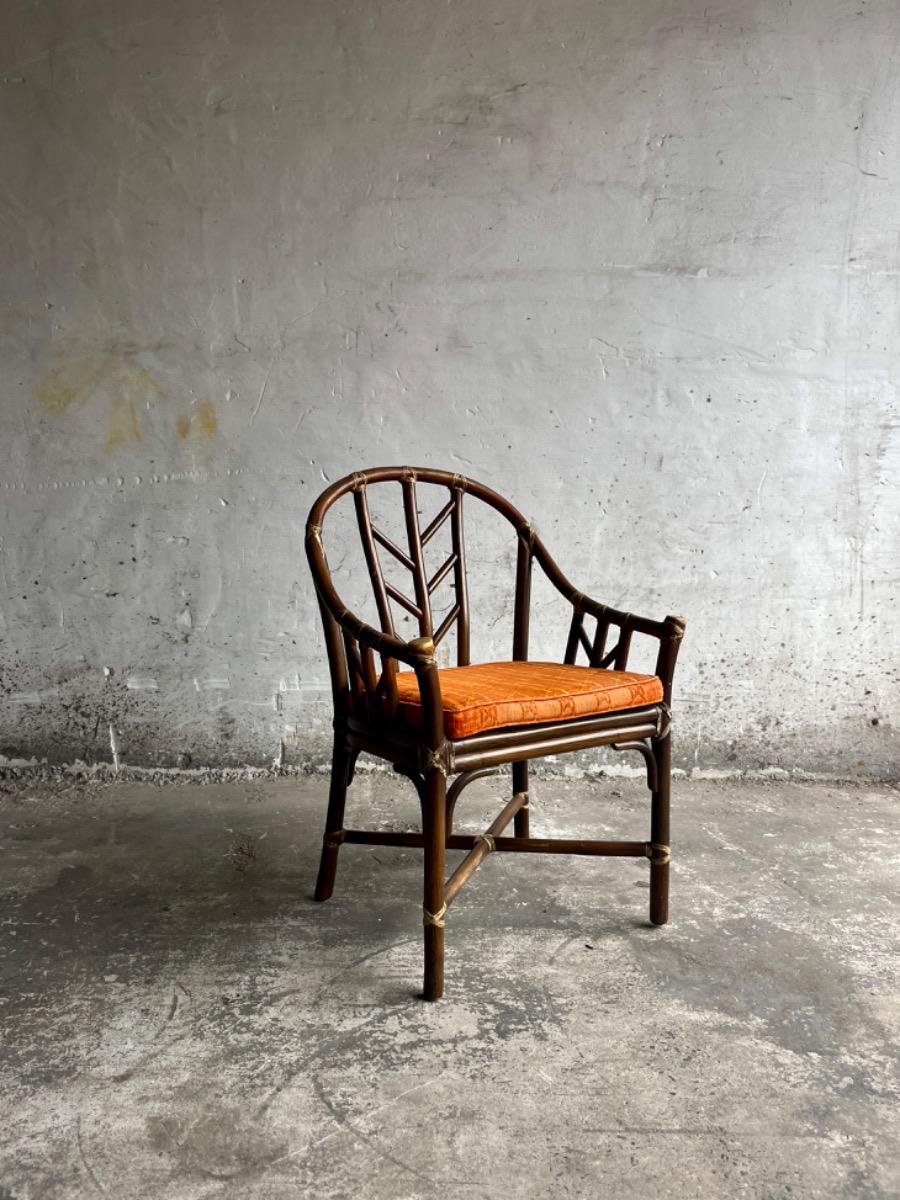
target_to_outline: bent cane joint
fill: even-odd
[[[671,858],[671,849],[668,844],[649,842],[645,844],[645,855],[650,861],[652,865],[663,865],[670,862]]]

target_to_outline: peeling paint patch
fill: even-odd
[[[126,682],[126,686],[129,690],[142,691],[158,691],[158,683],[156,679],[148,675],[139,675],[135,674],[127,677]]]
[[[210,691],[228,691],[231,687],[230,680],[226,677],[209,677],[202,679],[195,677],[193,682],[197,692]]]
[[[120,769],[120,750],[117,732],[114,725],[110,722],[109,727],[110,749],[113,761],[113,767],[116,774],[118,774]]]

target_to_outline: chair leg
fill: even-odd
[[[512,773],[513,795],[523,792],[528,793],[529,785],[529,771],[528,760],[514,762],[512,766]],[[527,838],[529,834],[529,815],[528,800],[526,805],[515,814],[514,821],[514,833],[517,838]]]
[[[655,846],[666,847],[665,851],[654,850],[650,870],[650,922],[655,925],[665,925],[668,920],[669,894],[669,872],[668,849],[670,841],[670,788],[671,766],[671,736],[667,733],[663,738],[652,740],[657,772],[657,790],[651,794],[651,841]]]
[[[446,776],[438,769],[431,769],[426,774],[422,807],[424,841],[424,881],[423,904],[424,940],[424,999],[431,1001],[441,999],[444,989],[444,919],[446,910],[444,896],[446,821]]]
[[[347,788],[351,777],[356,755],[336,735],[333,751],[330,789],[325,831],[319,869],[314,897],[316,901],[324,901],[330,898],[333,892],[340,843],[337,836],[342,832]]]

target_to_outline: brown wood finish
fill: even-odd
[[[484,859],[494,852],[640,856],[650,859],[650,921],[658,926],[668,920],[672,681],[685,621],[672,615],[660,622],[613,609],[577,591],[560,570],[529,523],[504,497],[472,479],[432,468],[382,467],[352,474],[330,486],[313,505],[306,527],[306,549],[322,615],[334,703],[334,739],[331,782],[316,899],[327,900],[333,892],[340,846],[344,843],[414,847],[424,849],[423,916],[425,941],[424,996],[431,1001],[443,995],[445,918],[448,906]],[[495,730],[453,741],[445,737],[436,646],[455,627],[457,666],[470,663],[469,612],[463,516],[464,496],[485,503],[504,516],[516,532],[517,552],[512,660],[528,661],[531,580],[535,563],[573,608],[563,661],[574,665],[581,649],[592,668],[626,670],[633,636],[649,637],[659,643],[655,671],[663,684],[664,698],[659,704],[582,718]],[[650,839],[644,842],[533,838],[529,836],[529,759],[602,745],[643,754],[651,797]],[[422,834],[345,829],[344,807],[356,757],[363,750],[386,760],[416,785],[422,809]],[[329,508],[351,493],[381,629],[367,625],[346,608],[334,586],[323,545],[323,524]],[[512,797],[483,835],[454,835],[452,829],[454,809],[465,786],[507,764],[512,768]],[[405,550],[372,524],[367,489],[385,483],[400,483],[407,542]],[[397,721],[396,671],[401,663],[416,672],[422,706],[422,726],[415,731]],[[449,498],[425,530],[419,525],[419,484],[449,489]],[[429,579],[424,548],[449,520],[451,553]],[[413,598],[384,579],[379,547],[411,572]],[[407,610],[417,621],[420,635],[407,642],[396,635],[391,602]],[[431,595],[449,580],[455,597],[439,627],[434,630]],[[469,851],[448,880],[444,878],[446,850]],[[515,837],[501,836],[511,820]]]

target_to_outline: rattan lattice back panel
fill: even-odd
[[[431,637],[437,647],[454,627],[456,631],[456,657],[458,666],[469,663],[469,611],[463,519],[464,488],[455,476],[448,485],[424,485],[427,491],[450,492],[431,520],[424,524],[421,519],[420,484],[411,470],[397,481],[402,489],[403,541],[401,545],[375,522],[370,505],[370,484],[363,483],[353,488],[353,500],[361,542],[380,626],[385,633],[396,634],[396,609],[409,613],[418,625],[419,636]],[[402,587],[388,577],[388,567],[398,565],[406,572],[407,586]],[[382,503],[395,498],[388,486],[392,481],[383,481],[373,487]],[[449,605],[436,603],[437,597],[446,595],[452,596]],[[439,542],[446,543],[449,530],[449,546],[439,549]]]

